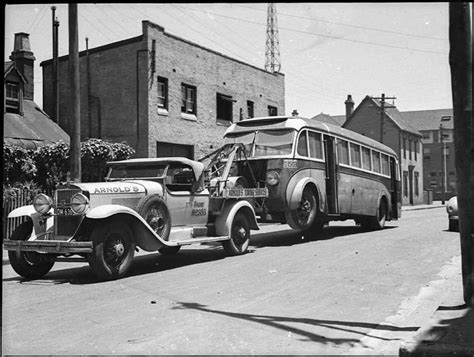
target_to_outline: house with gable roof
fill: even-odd
[[[4,139],[4,143],[29,149],[35,149],[41,146],[61,140],[69,144],[69,137],[33,100],[34,94],[33,67],[35,58],[30,48],[28,34],[24,33],[15,33],[14,49],[10,57],[11,61],[4,62],[4,114],[3,119]]]
[[[402,205],[414,205],[424,203],[422,182],[423,168],[423,159],[421,153],[422,141],[421,143],[422,136],[416,126],[399,112],[395,105],[386,103],[382,111],[382,101],[367,95],[353,111],[354,103],[349,95],[345,102],[346,106],[346,119],[342,127],[352,130],[378,141],[390,147],[398,154],[400,163],[402,190]]]

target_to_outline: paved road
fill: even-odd
[[[253,237],[249,255],[227,258],[220,246],[200,246],[185,248],[174,258],[157,254],[141,254],[136,259],[129,277],[113,282],[97,282],[86,264],[58,263],[44,279],[25,282],[16,275],[8,264],[3,266],[3,354],[309,354],[376,353],[380,351],[396,354],[401,340],[418,329],[424,318],[429,318],[439,296],[445,292],[449,279],[459,273],[459,235],[447,231],[447,218],[444,208],[404,212],[402,220],[389,223],[384,231],[364,232],[354,226],[353,221],[332,223],[317,240],[306,241],[284,226],[265,227],[264,232]]]

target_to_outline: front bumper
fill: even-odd
[[[54,241],[50,240],[18,241],[10,240],[4,240],[3,245],[5,250],[21,252],[23,251],[27,251],[51,254],[68,254],[89,253],[93,253],[93,245],[92,241],[82,242]]]

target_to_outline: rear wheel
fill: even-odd
[[[91,239],[94,245],[94,252],[88,255],[90,267],[97,276],[105,280],[111,280],[123,277],[128,271],[132,263],[134,254],[135,246],[132,236],[132,232],[126,223],[117,218],[112,218],[104,225],[96,227],[92,234]]]
[[[384,197],[382,197],[380,201],[376,216],[370,218],[369,223],[371,228],[376,230],[383,229],[385,226],[387,215],[387,203]]]
[[[238,212],[234,217],[229,234],[230,234],[230,239],[222,242],[223,247],[227,254],[232,256],[244,254],[247,251],[250,239],[250,224],[248,219],[246,215],[240,212]]]
[[[52,269],[54,262],[51,258],[44,254],[33,252],[26,252],[8,251],[9,260],[11,265],[15,272],[27,279],[37,279],[42,277],[48,273]],[[33,224],[31,220],[21,223],[15,230],[9,240],[26,241],[30,237],[33,229]]]

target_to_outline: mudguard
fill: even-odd
[[[290,211],[296,209],[300,203],[303,191],[307,184],[312,183],[317,190],[319,206],[320,211],[324,212],[324,198],[320,191],[319,187],[316,180],[310,177],[307,177],[297,182],[292,191],[290,188],[286,193],[286,197],[288,204],[288,208]]]
[[[33,231],[29,240],[33,240],[41,238],[43,234],[52,229],[54,222],[53,216],[49,216],[46,220],[46,224],[40,224],[40,222],[44,223],[43,216],[35,210],[33,205],[25,205],[17,208],[13,210],[8,214],[8,218],[30,217],[33,223]],[[50,214],[54,213],[52,207],[48,213]]]
[[[171,244],[167,241],[163,240],[160,236],[155,233],[142,216],[132,209],[121,205],[104,205],[91,209],[86,215],[87,219],[96,221],[95,224],[99,221],[117,215],[125,215],[131,217],[132,228],[137,245],[145,251],[155,251],[164,246],[173,246],[177,244]],[[87,224],[84,221],[83,224]]]
[[[249,219],[250,229],[255,230],[259,230],[259,228],[256,219],[255,212],[253,206],[249,202],[244,200],[238,201],[228,201],[223,209],[221,214],[216,218],[215,224],[216,236],[228,236],[230,231],[231,226],[235,215],[241,210]]]

